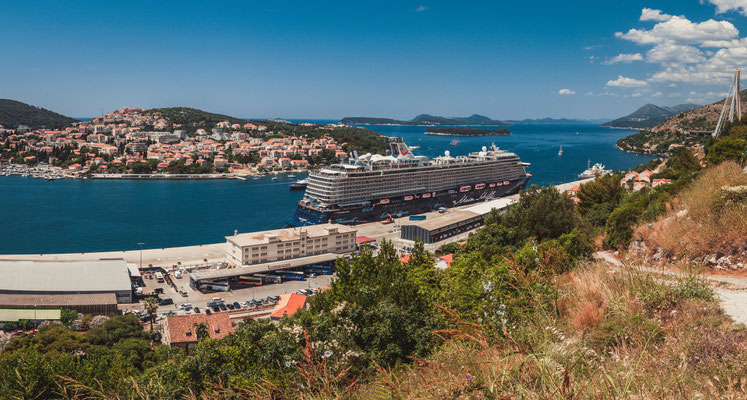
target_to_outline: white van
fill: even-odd
[[[174,272],[174,274],[175,278],[180,279],[182,278],[182,271],[180,270],[178,270]]]

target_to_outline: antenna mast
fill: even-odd
[[[730,89],[724,101],[724,105],[715,129],[712,135],[715,138],[720,134],[723,127],[724,117],[726,114],[728,108],[728,118],[729,122],[733,122],[735,118],[740,121],[742,116],[741,98],[740,94],[741,90],[740,77],[740,69],[734,69],[734,75]]]

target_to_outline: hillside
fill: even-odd
[[[616,145],[622,150],[632,152],[650,154],[666,154],[674,146],[683,145],[687,147],[692,147],[705,145],[710,137],[709,133],[714,130],[722,109],[724,100],[692,110],[677,114],[649,130],[643,130],[619,140]],[[742,100],[742,113],[747,115],[747,89],[739,93]]]
[[[367,129],[350,127],[329,127],[318,125],[303,125],[274,120],[248,120],[227,115],[214,113],[187,107],[169,107],[146,110],[146,114],[157,115],[167,120],[170,124],[167,130],[177,128],[186,130],[188,134],[192,134],[198,129],[204,129],[209,132],[219,122],[226,121],[230,123],[243,125],[249,122],[259,125],[264,125],[277,136],[305,136],[313,138],[319,138],[326,135],[330,136],[340,143],[347,143],[344,149],[348,152],[355,150],[362,154],[367,152],[383,154],[388,150],[388,140],[379,133]]]
[[[694,104],[683,104],[672,106],[659,106],[652,104],[646,104],[627,116],[622,117],[601,125],[610,127],[623,128],[649,129],[664,122],[671,117],[680,113],[696,109],[702,106]]]
[[[507,126],[511,124],[502,121],[494,120],[488,117],[476,114],[466,117],[449,117],[435,116],[428,114],[421,114],[409,121],[399,120],[388,118],[364,117],[346,117],[340,120],[340,124],[353,125],[398,125],[421,126]]]
[[[6,99],[0,99],[0,125],[9,129],[14,129],[21,125],[25,125],[33,129],[47,128],[50,129],[57,129],[66,127],[78,121],[73,118],[62,115],[46,109],[29,105],[18,101]]]

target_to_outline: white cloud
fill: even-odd
[[[640,21],[666,21],[670,20],[673,16],[668,14],[662,14],[661,10],[655,9],[650,9],[644,7],[641,14]]]
[[[592,96],[595,94],[591,91],[590,91],[586,93],[585,96]]]
[[[704,61],[705,57],[700,50],[693,46],[676,44],[674,41],[669,40],[658,44],[648,51],[646,57],[646,62],[657,63],[676,63],[687,64],[698,63]]]
[[[679,42],[694,44],[700,44],[707,41],[714,41],[731,40],[738,37],[739,32],[735,26],[727,21],[716,21],[712,19],[699,23],[694,23],[682,16],[674,16],[663,22],[657,23],[652,29],[648,30],[631,29],[626,33],[619,32],[615,33],[616,37],[628,40],[638,44],[654,44],[672,40]]]
[[[415,11],[418,12],[418,13],[427,11],[429,8],[428,6],[424,5],[419,5],[416,9]]]
[[[711,4],[715,5],[717,9],[718,14],[725,13],[732,10],[737,11],[741,14],[747,16],[747,0],[708,0]]]
[[[642,95],[642,93],[638,92],[634,93],[630,96],[634,98],[635,98],[643,96]]]
[[[620,74],[616,80],[609,80],[606,85],[608,87],[635,88],[633,87],[643,87],[649,84],[645,81],[639,80],[632,78],[624,77]]]
[[[570,89],[565,88],[558,90],[558,94],[563,95],[575,95],[576,92]]]
[[[651,95],[654,97],[659,97],[663,96],[663,93],[661,91],[657,91],[657,92]]]
[[[671,87],[675,87],[678,85],[675,83],[671,83],[667,86]]]
[[[642,61],[643,57],[640,53],[628,54],[619,54],[608,61],[604,63],[609,65],[622,62],[623,63],[629,63],[635,61]]]
[[[592,45],[584,46],[582,49],[587,51],[602,47],[604,46],[600,44],[594,44],[596,45]]]
[[[681,96],[681,94],[676,92],[672,92],[667,95],[669,97],[677,97]]]

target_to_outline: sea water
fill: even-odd
[[[0,177],[0,254],[63,253],[127,250],[138,249],[137,243],[145,243],[143,248],[158,248],[223,242],[235,231],[244,232],[281,228],[294,209],[304,192],[288,190],[290,182],[304,178],[303,173],[292,179],[285,174],[279,174],[277,181],[268,176],[242,180],[62,180],[50,181],[17,176]],[[366,126],[387,136],[402,136],[408,145],[420,147],[413,153],[435,157],[447,150],[453,155],[463,155],[493,143],[503,149],[517,153],[523,161],[531,164],[528,170],[534,174],[529,183],[543,186],[576,180],[579,173],[586,169],[588,159],[592,164],[599,162],[614,170],[625,170],[649,161],[652,157],[622,152],[614,146],[617,140],[634,132],[591,125],[518,125],[507,128],[513,133],[507,136],[463,137],[424,135],[426,127],[404,126]],[[336,121],[315,120],[308,122],[331,123]],[[455,138],[461,142],[457,145],[449,145]],[[562,144],[563,156],[557,156]]]

